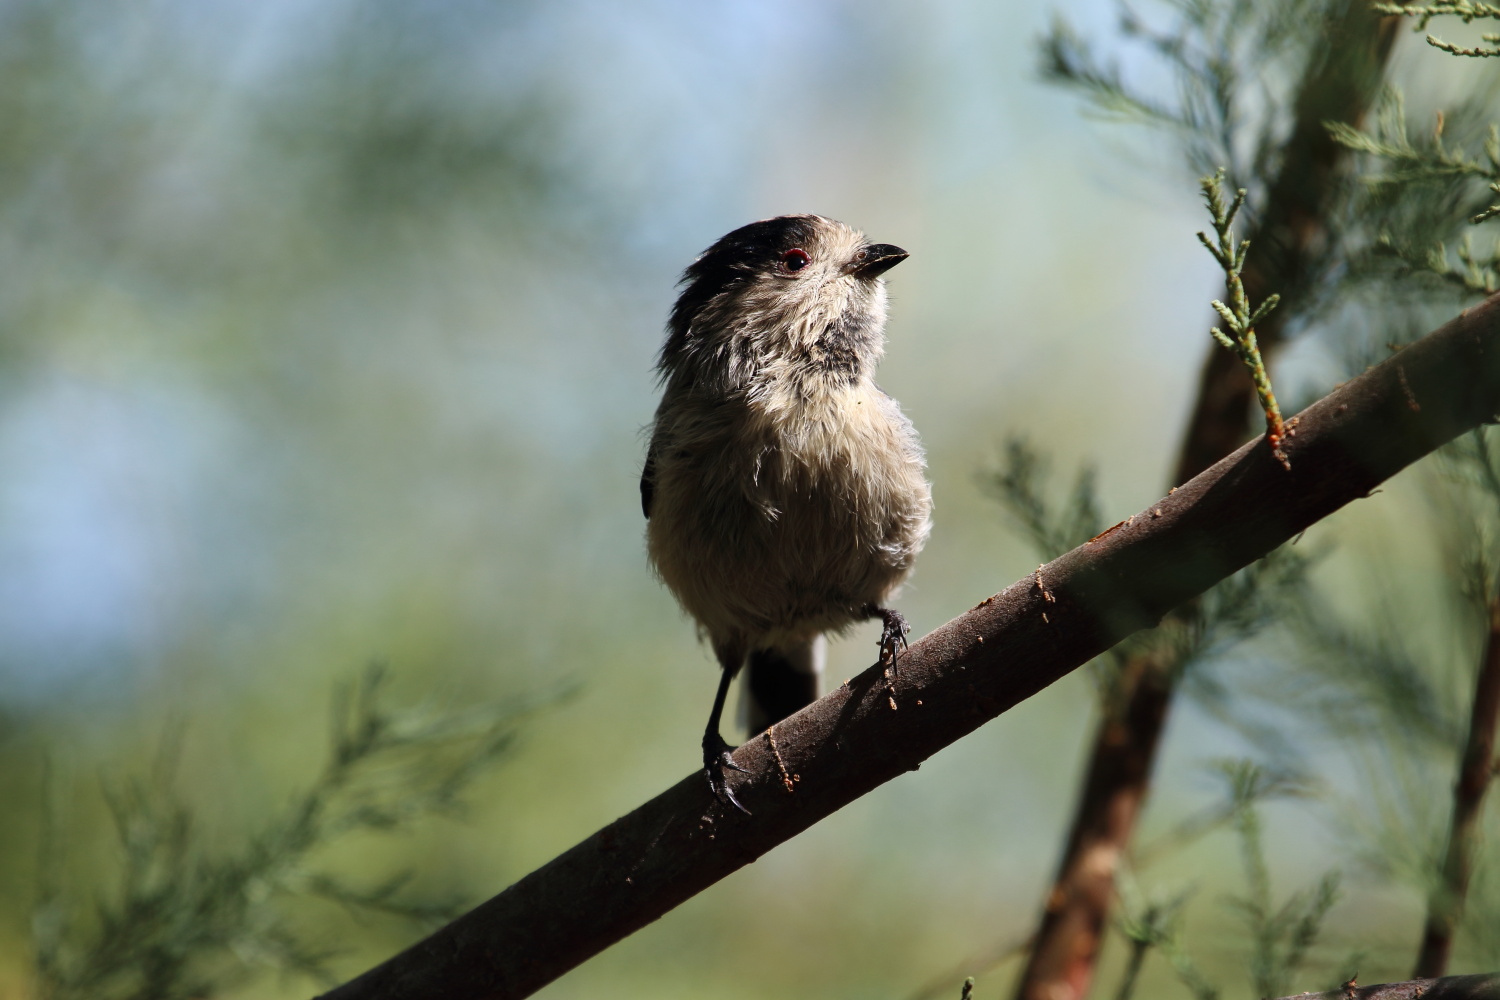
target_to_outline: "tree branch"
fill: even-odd
[[[1140,629],[1155,625],[1166,612],[1273,549],[1464,431],[1493,419],[1500,406],[1500,297],[1494,297],[1333,392],[1300,415],[1297,434],[1284,444],[1294,466],[1288,472],[1261,438],[1253,441],[1149,508],[1054,561],[914,643],[901,658],[893,711],[877,664],[789,719],[737,750],[736,794],[754,815],[725,813],[697,772],[525,877],[491,900],[380,966],[324,995],[323,1000],[392,1000],[440,996],[450,1000],[524,997],[860,796],[896,777]]]
[[[1500,972],[1440,978],[1418,978],[1410,981],[1359,987],[1350,983],[1339,989],[1315,994],[1304,993],[1279,1000],[1418,1000],[1500,1000]]]

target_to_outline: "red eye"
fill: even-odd
[[[810,263],[810,256],[800,248],[795,248],[785,252],[781,258],[784,268],[788,271],[793,272],[798,271]]]

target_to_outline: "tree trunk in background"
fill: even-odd
[[[1476,681],[1469,732],[1454,792],[1454,802],[1449,837],[1440,883],[1431,894],[1424,936],[1412,978],[1442,977],[1447,966],[1455,932],[1462,913],[1468,889],[1484,797],[1494,774],[1497,719],[1500,720],[1500,597],[1490,603],[1488,637]]]
[[[1083,1000],[1092,979],[1112,901],[1119,858],[1125,853],[1149,788],[1153,766],[1170,707],[1178,665],[1149,650],[1125,664],[1116,703],[1107,707],[1095,737],[1070,834],[1029,958],[1016,989],[1017,1000]],[[1320,260],[1330,239],[1328,216],[1336,201],[1347,152],[1326,133],[1326,120],[1359,124],[1377,97],[1401,18],[1375,16],[1362,0],[1350,0],[1328,24],[1325,58],[1310,65],[1298,92],[1294,129],[1285,144],[1281,168],[1251,233],[1252,247],[1242,278],[1252,303],[1279,292],[1283,303],[1256,328],[1261,351],[1268,358],[1284,343],[1286,330],[1318,285]],[[1211,346],[1172,482],[1179,486],[1235,450],[1251,433],[1255,389],[1247,371],[1233,353]]]
[[[1122,680],[1132,695],[1121,707],[1124,712],[1104,719],[1097,734],[1060,872],[1049,898],[1027,969],[1050,974],[1037,980],[1032,992],[1023,982],[1022,997],[1083,997],[1088,990],[1114,891],[1114,877],[1120,853],[1128,842],[1147,792],[1156,746],[1170,706],[1171,690],[1160,664],[1143,655],[1127,661]]]

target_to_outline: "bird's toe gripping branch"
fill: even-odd
[[[731,755],[733,748],[716,732],[705,734],[703,741],[703,752],[704,774],[712,793],[720,802],[733,807],[746,815],[750,815],[749,811],[740,803],[728,786],[726,773],[730,770],[748,773],[748,769],[741,766],[733,760]]]
[[[861,611],[866,619],[881,619],[883,626],[879,647],[880,662],[887,667],[888,686],[891,690],[891,703],[894,708],[893,676],[897,671],[897,659],[898,649],[910,648],[907,637],[911,627],[898,611],[867,604]]]

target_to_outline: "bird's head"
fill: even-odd
[[[886,293],[881,275],[909,255],[901,247],[869,242],[860,232],[840,222],[814,215],[790,215],[755,222],[728,233],[703,253],[683,274],[684,288],[674,308],[659,365],[663,377],[713,381],[719,389],[741,385],[758,374],[781,372],[795,378],[820,377],[849,380],[870,374],[883,351]]]

